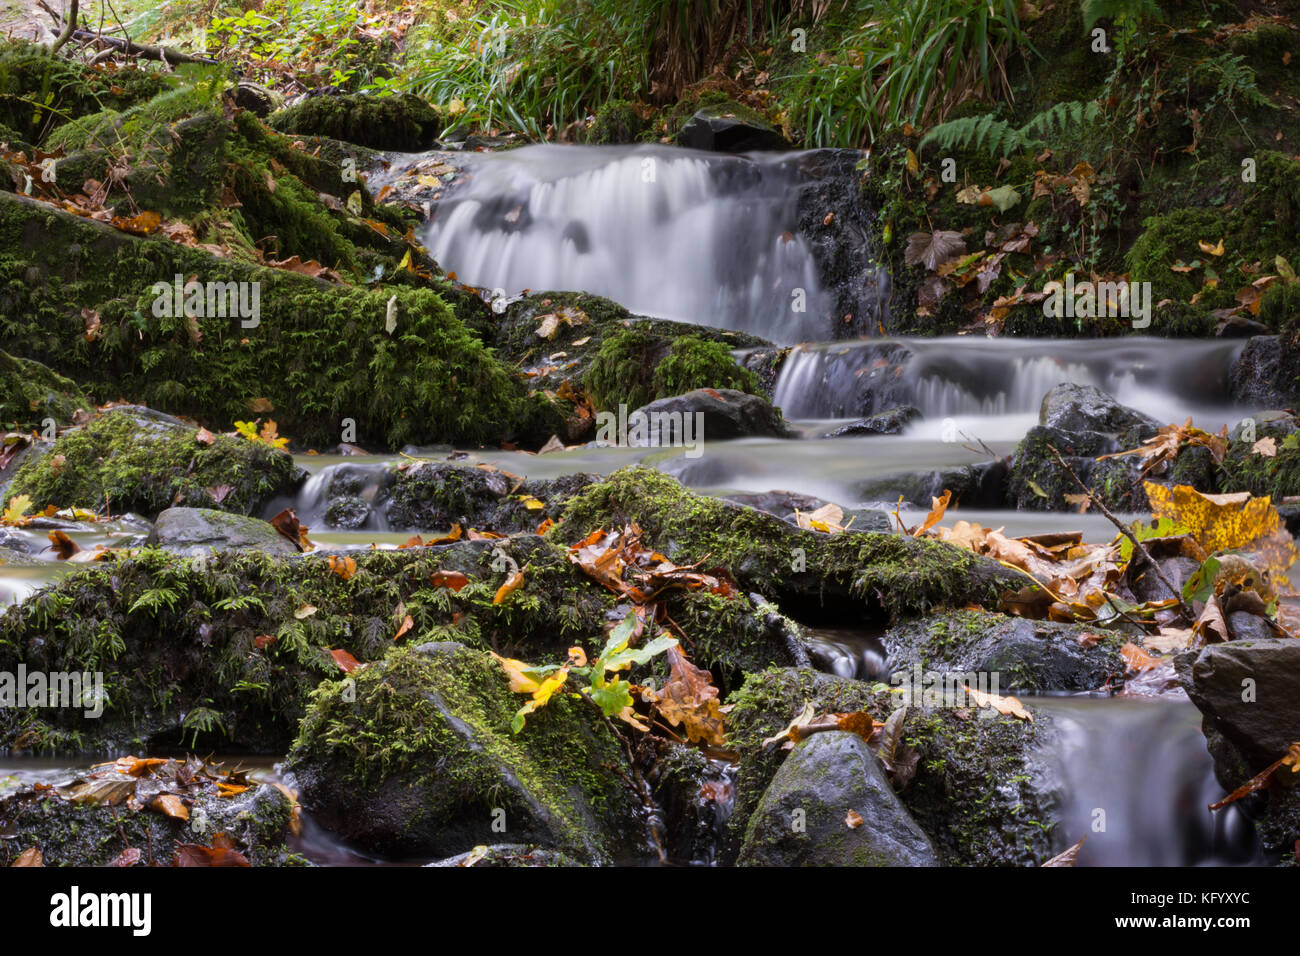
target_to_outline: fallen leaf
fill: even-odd
[[[524,573],[521,569],[510,574],[506,581],[497,591],[493,600],[493,605],[500,605],[515,591],[524,584]]]
[[[346,650],[342,649],[331,649],[329,652],[335,663],[342,672],[349,674],[356,670],[364,665]]]

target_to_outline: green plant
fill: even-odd
[[[1091,31],[1097,21],[1103,19],[1136,21],[1146,18],[1162,20],[1164,16],[1158,5],[1152,0],[1082,0],[1081,9],[1085,31]]]
[[[992,113],[957,119],[940,124],[930,129],[921,140],[921,147],[933,144],[944,150],[982,148],[990,156],[1007,156],[1029,148],[1045,145],[1042,137],[1051,135],[1054,130],[1062,132],[1093,122],[1101,115],[1100,107],[1094,102],[1085,103],[1072,101],[1059,103],[1035,115],[1018,128],[998,119]]]

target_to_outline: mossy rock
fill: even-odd
[[[692,335],[682,335],[668,341],[648,329],[635,327],[619,331],[605,338],[583,377],[583,384],[598,410],[616,410],[621,403],[634,410],[654,401],[680,395],[698,388],[729,389],[761,395],[763,390],[756,375],[736,362],[727,346]]]
[[[165,240],[136,237],[7,193],[0,195],[0,332],[20,356],[38,359],[76,380],[97,400],[126,398],[197,418],[217,432],[253,416],[252,407],[270,403],[281,432],[308,446],[337,444],[345,419],[351,419],[359,442],[374,447],[509,439],[539,445],[557,430],[563,416],[544,395],[527,396],[521,378],[494,357],[432,288],[338,286],[284,270],[246,264]],[[258,284],[260,312],[255,328],[221,315],[188,319],[165,307],[159,316],[157,282],[169,288],[179,275],[207,282]],[[81,309],[94,307],[102,322],[100,336],[88,342]],[[397,325],[391,336],[384,327],[393,296]]]
[[[1037,865],[1053,855],[1054,796],[1059,785],[1040,756],[1054,736],[1044,715],[1029,722],[999,715],[991,716],[912,706],[905,719],[902,742],[919,752],[916,777],[899,793],[903,803],[933,842],[947,866]],[[762,740],[780,733],[810,702],[818,714],[866,711],[876,720],[886,720],[896,705],[896,696],[883,686],[801,670],[774,668],[751,675],[742,689],[729,698],[728,741],[739,756],[735,806],[728,824],[728,850],[734,854],[762,795],[786,756],[779,746],[763,747]]]
[[[360,847],[389,856],[446,855],[468,851],[505,833],[510,839],[556,847],[589,862],[607,862],[634,852],[642,841],[627,755],[609,725],[589,702],[558,695],[528,718],[520,733],[512,733],[511,722],[523,699],[509,691],[507,676],[488,654],[450,641],[395,649],[381,661],[355,673],[353,683],[324,685],[315,695],[287,763],[298,780],[303,805],[322,825]]]
[[[695,380],[705,383],[699,387],[732,387],[764,394],[757,380],[737,369],[729,350],[770,346],[766,341],[746,333],[636,316],[614,301],[586,293],[546,291],[530,294],[507,304],[501,314],[481,333],[504,359],[529,370],[536,388],[558,389],[565,380],[600,395],[607,407],[615,408],[622,401],[631,409],[647,402],[646,395],[665,396],[680,393],[669,389]],[[574,324],[558,321],[553,337],[545,339],[536,334],[548,315],[577,311],[584,317]],[[656,385],[656,367],[674,352],[677,345],[677,354]],[[550,359],[561,352],[561,359]]]
[[[268,122],[275,130],[294,134],[317,135],[378,150],[413,152],[431,148],[442,124],[442,118],[434,106],[412,94],[379,97],[360,94],[312,96],[269,117]]]
[[[7,866],[18,853],[33,846],[41,851],[44,866],[108,867],[128,848],[141,851],[140,865],[174,865],[178,844],[209,845],[215,833],[226,833],[232,847],[254,866],[303,866],[307,862],[287,848],[295,805],[276,787],[263,783],[233,797],[202,794],[189,809],[189,820],[180,820],[151,809],[130,810],[123,806],[74,804],[51,791],[24,790],[0,800],[0,827],[18,839],[0,842],[0,866]]]
[[[619,599],[579,570],[561,547],[531,534],[507,539],[457,542],[436,547],[349,551],[357,570],[347,581],[330,569],[329,556],[318,551],[290,558],[240,550],[187,558],[154,548],[79,567],[0,617],[0,670],[102,671],[108,704],[98,719],[72,709],[0,708],[0,748],[73,752],[184,747],[283,754],[304,712],[308,694],[322,679],[343,677],[329,650],[343,649],[361,662],[379,660],[391,646],[406,614],[413,620],[404,642],[452,641],[541,664],[561,660],[575,643],[597,654]],[[738,686],[746,670],[792,662],[786,641],[744,597],[680,591],[664,598],[665,611],[690,635],[692,661],[715,672],[719,687]],[[501,554],[525,571],[525,584],[498,604],[494,598],[510,571]],[[469,583],[455,591],[434,582],[434,572],[463,572]]]
[[[165,85],[164,74],[134,67],[111,72],[96,70],[51,52],[46,46],[20,41],[0,41],[0,122],[28,143],[37,144],[52,130],[63,124],[69,116],[79,116],[106,108],[121,109],[157,94]]]
[[[45,430],[47,418],[59,425],[69,424],[77,410],[87,410],[92,406],[75,382],[54,372],[39,362],[15,357],[0,350],[0,428],[20,431]]]
[[[644,139],[651,128],[651,122],[642,116],[636,105],[624,100],[609,100],[596,111],[594,120],[588,126],[585,133],[585,139],[588,143],[602,145],[635,143]]]
[[[887,631],[883,639],[893,671],[910,675],[917,666],[924,672],[960,675],[997,675],[998,687],[989,687],[990,693],[1036,693],[1066,691],[1080,692],[1098,689],[1113,678],[1121,678],[1126,669],[1118,651],[1125,639],[1117,634],[1084,646],[1079,640],[1090,630],[1083,626],[1047,621],[1034,621],[993,612],[959,609],[900,624]]]
[[[1271,416],[1266,415],[1256,416],[1253,441],[1247,440],[1240,424],[1231,434],[1227,452],[1221,464],[1219,488],[1224,493],[1247,491],[1253,495],[1270,497],[1275,504],[1281,503],[1284,498],[1300,495],[1300,449],[1287,446],[1288,439],[1294,447],[1300,432],[1300,422],[1290,414],[1279,413]],[[1278,450],[1275,456],[1267,456],[1253,452],[1254,442],[1271,437]]]
[[[634,520],[643,529],[646,541],[673,559],[687,564],[708,555],[711,565],[727,569],[746,590],[755,590],[782,605],[785,612],[797,616],[830,612],[860,619],[918,614],[934,607],[993,601],[1005,590],[1018,590],[1025,579],[994,562],[946,544],[882,533],[852,532],[830,535],[798,528],[771,514],[691,492],[667,475],[639,465],[621,470],[577,495],[566,510],[561,527],[568,531],[617,527]]]
[[[132,511],[152,516],[176,504],[246,514],[258,513],[273,497],[290,493],[300,481],[299,471],[288,453],[241,437],[218,435],[209,445],[196,440],[197,428],[138,405],[110,409],[85,426],[66,430],[55,442],[50,455],[24,464],[15,475],[10,493],[30,495],[37,509],[53,504],[60,507],[107,508],[113,512]],[[221,497],[216,490],[224,486],[229,490]]]

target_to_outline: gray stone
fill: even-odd
[[[1209,646],[1179,656],[1176,660],[1177,674],[1192,701],[1205,716],[1207,727],[1220,733],[1238,750],[1254,772],[1285,754],[1291,743],[1300,740],[1300,695],[1295,691],[1300,684],[1300,640],[1292,638],[1241,639]]]
[[[1070,383],[1062,383],[1049,390],[1043,399],[1040,409],[1040,425],[1070,431],[1091,431],[1117,435],[1135,427],[1148,426],[1158,429],[1160,423],[1137,411],[1121,404],[1108,394],[1093,386]]]
[[[632,415],[645,415],[649,419],[647,444],[651,446],[680,444],[684,437],[679,429],[683,427],[687,416],[703,413],[704,440],[722,440],[753,436],[776,437],[791,437],[791,432],[778,411],[763,397],[731,389],[697,389],[682,395],[657,400],[639,408]],[[690,425],[693,442],[700,440],[693,418]],[[631,439],[634,420],[629,416],[629,444],[633,444]]]
[[[173,507],[160,513],[146,542],[186,556],[206,555],[214,551],[252,550],[281,555],[298,554],[298,548],[267,522],[260,519],[203,508]]]
[[[876,757],[857,734],[836,731],[813,735],[798,744],[772,780],[750,820],[738,863],[742,865],[815,866],[937,866],[940,860],[934,846],[898,799]],[[861,824],[853,828],[845,821],[851,810],[862,818]],[[803,829],[793,825],[798,811],[803,811]]]

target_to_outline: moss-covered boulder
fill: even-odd
[[[19,853],[34,848],[40,852],[45,866],[103,867],[113,865],[177,865],[177,857],[196,847],[213,848],[216,839],[217,856],[229,861],[231,850],[252,866],[304,865],[306,861],[286,848],[296,808],[286,793],[269,784],[254,785],[232,796],[218,793],[214,785],[205,785],[201,777],[186,797],[185,820],[148,807],[151,778],[136,779],[126,774],[98,770],[92,782],[80,779],[60,788],[26,789],[0,800],[0,830],[16,838],[0,842],[0,866],[8,866]],[[140,810],[124,805],[129,796],[142,797]],[[200,848],[193,856],[202,861],[210,856]],[[116,863],[125,855],[136,863]]]
[[[369,96],[362,94],[310,96],[296,104],[273,114],[267,121],[274,129],[286,133],[322,136],[379,150],[415,152],[431,148],[442,126],[442,117],[433,105],[413,94],[402,94],[391,96]]]
[[[98,400],[126,398],[197,418],[219,432],[269,406],[283,433],[309,446],[335,446],[348,420],[361,444],[396,448],[408,443],[479,442],[512,438],[541,445],[557,428],[562,417],[545,396],[528,394],[520,377],[496,358],[432,288],[340,286],[289,271],[248,264],[165,239],[140,238],[5,192],[0,197],[0,330],[15,354],[39,360],[80,382]],[[155,287],[172,288],[179,276],[257,291],[260,312],[253,320],[234,319],[226,309],[206,309],[201,317],[188,316]],[[94,340],[87,340],[83,308],[93,308],[101,323]]]
[[[607,298],[579,292],[544,291],[530,294],[511,301],[499,300],[491,321],[480,331],[503,358],[528,370],[537,387],[556,389],[566,380],[587,390],[598,410],[616,409],[621,402],[633,409],[649,401],[699,387],[730,387],[762,394],[762,387],[734,360],[731,350],[766,346],[771,343],[745,333],[635,315]]]
[[[623,469],[577,495],[566,510],[560,527],[565,530],[619,527],[628,520],[638,522],[648,541],[670,557],[688,563],[708,555],[711,564],[725,568],[745,587],[777,601],[785,612],[797,617],[837,611],[847,618],[917,614],[936,607],[995,601],[1003,591],[1020,589],[1025,579],[992,561],[945,544],[874,532],[824,533],[796,528],[774,515],[692,492],[661,472],[640,466]]]
[[[511,719],[521,704],[500,667],[487,653],[446,641],[399,649],[355,674],[354,685],[327,684],[314,696],[287,764],[299,781],[302,804],[321,824],[359,846],[390,856],[456,854],[500,838],[552,846],[590,862],[608,862],[637,850],[643,841],[626,753],[606,721],[589,702],[558,696],[530,717],[519,734],[511,733]]]
[[[47,418],[59,426],[69,424],[77,411],[90,409],[91,405],[75,382],[56,373],[39,362],[15,357],[0,350],[0,428],[19,431],[44,430]]]
[[[59,507],[107,508],[112,512],[132,511],[152,516],[175,504],[246,514],[258,513],[274,496],[291,493],[301,478],[290,454],[263,443],[227,435],[214,436],[211,442],[200,441],[198,428],[141,406],[122,406],[105,411],[87,425],[66,430],[55,442],[49,454],[22,464],[15,476],[9,492],[30,495],[37,509],[53,504]]]
[[[1118,635],[1099,640],[1081,641],[1090,629],[1081,626],[1047,621],[1034,621],[993,612],[960,609],[898,624],[887,631],[883,639],[893,671],[908,674],[918,667],[922,673],[998,675],[997,693],[1032,693],[1094,690],[1123,675],[1126,668],[1118,652],[1125,639]]]
[[[106,699],[103,715],[89,718],[77,708],[0,708],[0,747],[37,751],[144,750],[170,746],[282,753],[294,735],[309,693],[323,678],[343,679],[334,650],[363,662],[382,658],[410,616],[402,642],[451,641],[541,664],[563,660],[573,644],[597,654],[619,598],[586,576],[556,543],[526,533],[507,539],[459,541],[438,546],[348,552],[357,569],[346,578],[332,569],[328,553],[275,557],[253,551],[216,552],[189,559],[157,548],[78,567],[0,616],[0,671],[102,672]],[[669,593],[663,609],[689,637],[692,661],[711,670],[723,692],[739,685],[746,671],[794,662],[788,636],[743,594],[725,596],[698,591]],[[496,594],[514,568],[524,569],[525,583],[498,604]],[[446,584],[449,571],[465,575],[465,584],[454,590]]]
[[[1044,714],[1029,722],[987,713],[912,706],[905,718],[902,743],[915,749],[917,756],[915,777],[899,792],[903,804],[933,843],[945,865],[1038,865],[1064,847],[1055,846],[1056,796],[1060,784],[1042,756],[1055,737]],[[750,676],[743,688],[727,700],[734,707],[728,718],[728,739],[739,758],[735,807],[728,825],[728,850],[735,854],[763,795],[787,756],[778,745],[763,746],[764,739],[778,734],[811,702],[817,714],[865,711],[878,720],[887,720],[897,703],[896,695],[879,685],[820,674],[810,670],[773,668]]]
[[[1238,423],[1232,432],[1219,474],[1219,490],[1225,493],[1248,491],[1254,495],[1271,497],[1275,504],[1280,504],[1284,498],[1300,495],[1300,419],[1288,412],[1275,412],[1258,415],[1251,419],[1253,427]],[[1269,456],[1255,452],[1255,441],[1272,438],[1277,454]]]
[[[0,42],[0,122],[28,143],[37,144],[51,131],[73,117],[107,108],[121,109],[160,92],[167,82],[162,72],[133,67],[113,71],[97,70],[52,52],[43,45],[19,41]]]

